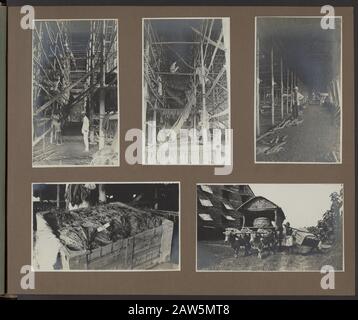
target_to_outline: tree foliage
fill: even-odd
[[[341,211],[343,204],[343,188],[342,186],[339,192],[334,192],[330,194],[331,204],[330,208],[323,214],[322,218],[318,221],[316,226],[312,226],[307,228],[309,232],[314,234],[324,243],[334,244],[341,238],[342,222],[342,216]]]

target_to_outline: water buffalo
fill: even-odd
[[[277,240],[274,232],[270,230],[267,230],[263,231],[259,230],[256,232],[252,232],[251,235],[250,240],[250,244],[252,248],[257,250],[259,259],[262,259],[262,253],[266,250],[273,253],[277,250],[276,249]]]
[[[240,249],[243,248],[245,256],[247,256],[250,252],[251,247],[250,244],[250,236],[246,234],[240,233],[238,233],[232,230],[227,230],[224,232],[225,236],[225,243],[229,243],[234,251],[235,255],[235,258],[238,258]]]

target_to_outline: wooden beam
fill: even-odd
[[[287,69],[287,76],[286,91],[286,113],[288,116],[289,111],[288,106],[289,90],[289,69]]]
[[[260,42],[258,36],[257,38],[257,46],[256,51],[257,49],[256,56],[256,74],[255,78],[256,84],[256,131],[258,137],[260,134],[260,106],[260,71]]]
[[[201,33],[201,32],[196,29],[192,27],[190,28],[196,33],[203,37],[207,42],[215,47],[224,51],[226,50],[225,46],[221,43],[222,35],[222,31],[219,37],[219,40],[216,42],[212,40],[206,36]]]
[[[211,39],[212,28],[214,23],[214,19],[211,19],[211,22],[209,30],[208,37],[209,38]],[[204,53],[204,61],[206,56],[209,43],[207,42]]]
[[[183,73],[177,72],[173,73],[169,72],[155,72],[156,74],[163,75],[171,75],[175,76],[173,75],[184,76],[192,76],[195,74],[191,73]]]
[[[195,44],[197,45],[201,43],[199,42],[182,41],[166,41],[168,42],[162,41],[164,42],[153,42],[152,45],[172,45],[181,44],[185,45],[186,44]]]
[[[291,71],[291,89],[290,87],[291,91],[290,89],[291,93],[290,106],[290,113],[292,113],[293,101],[293,83],[294,85],[293,80],[293,71]]]
[[[34,113],[34,115],[37,115],[44,110],[54,102],[58,100],[58,99],[62,97],[64,91],[69,90],[70,90],[76,86],[82,81],[86,79],[90,74],[95,73],[97,66],[94,69],[84,75],[79,79],[78,80],[67,87],[61,92],[56,95],[48,101],[43,105],[37,109]]]
[[[212,85],[206,94],[206,97],[208,97],[220,79],[224,73],[226,69],[224,65],[215,79]]]
[[[43,133],[40,137],[36,138],[32,145],[33,147],[37,145],[51,130],[52,129],[51,126],[48,130]]]
[[[207,69],[209,72],[213,64],[217,51],[219,47],[220,46],[215,46],[214,52],[213,52],[210,63]],[[222,29],[219,37],[218,42],[219,43],[221,43],[221,41],[223,38],[223,31]],[[225,53],[225,50],[224,51]]]
[[[105,141],[104,124],[103,118],[105,114],[105,109],[106,97],[105,92],[103,87],[105,86],[105,77],[106,69],[105,62],[106,64],[105,44],[106,26],[105,21],[102,21],[102,26],[100,42],[101,41],[101,56],[100,79],[100,84],[102,88],[100,89],[99,96],[99,113],[100,117],[99,126],[99,150],[103,149],[105,145]]]
[[[273,61],[274,63],[274,58],[273,45],[271,48],[271,115],[272,125],[276,124],[275,123],[275,117],[274,113],[275,109],[274,102],[274,66]]]
[[[280,70],[281,78],[280,76],[281,88],[281,98],[280,96],[281,104],[281,118],[282,120],[284,115],[283,102],[283,61],[281,56],[280,66]]]
[[[338,97],[338,105],[340,109],[342,107],[341,102],[342,104],[342,99],[340,86],[340,82],[338,78],[334,81],[336,85],[337,99]]]
[[[219,83],[216,83],[218,86],[226,92],[228,92],[228,89]],[[215,80],[215,79],[207,75],[207,76],[210,80],[214,82]],[[218,72],[217,76],[219,74]]]
[[[202,127],[206,129],[207,128],[206,101],[206,91],[205,74],[206,70],[205,69],[204,53],[203,48],[203,42],[200,47],[201,61],[201,71],[202,73],[200,79],[201,77],[202,93]]]
[[[228,115],[229,113],[229,112],[228,108],[216,114],[211,115],[210,114],[209,119],[216,118],[221,116]]]

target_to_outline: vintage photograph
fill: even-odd
[[[118,78],[118,20],[35,20],[32,38],[32,157],[33,167],[90,166],[119,166],[119,101]]]
[[[198,184],[197,189],[197,271],[219,271],[260,272],[266,271],[291,272],[320,271],[323,266],[328,265],[333,267],[335,271],[344,271],[343,234],[344,227],[343,220],[344,202],[343,185],[339,184],[211,184]]]
[[[142,125],[144,137],[143,142],[143,164],[217,165],[231,164],[230,97],[230,18],[159,18],[157,19],[143,19],[143,62]]]
[[[341,65],[342,53],[342,40],[341,35],[342,21],[341,17],[331,17],[328,22],[321,17],[256,17],[256,39],[255,122],[256,162],[273,163],[322,163],[333,164],[342,162],[342,69]]]
[[[180,194],[179,183],[77,183],[57,184],[53,183],[32,185],[32,266],[35,271],[119,271],[123,270],[172,271],[180,270],[179,223],[179,200]]]

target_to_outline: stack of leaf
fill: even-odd
[[[160,226],[163,219],[155,215],[126,205],[122,203],[117,202],[68,211],[57,209],[53,209],[48,213],[44,215],[44,217],[54,232],[59,238],[63,244],[71,250],[91,250],[111,243],[120,239],[125,239],[147,230]]]
[[[279,134],[282,129],[294,126],[298,126],[302,124],[304,120],[302,119],[292,119],[288,118],[283,120],[275,127],[271,129],[257,139],[257,154],[272,154],[280,152],[285,150],[284,146],[287,142],[288,135]]]

